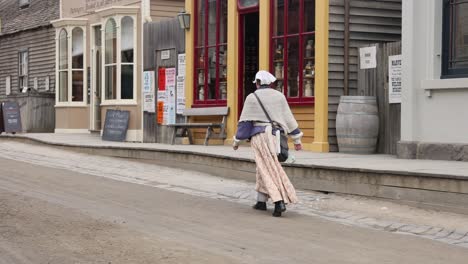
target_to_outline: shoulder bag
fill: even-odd
[[[279,131],[280,141],[280,149],[278,155],[278,159],[280,162],[284,162],[288,159],[289,153],[288,138],[284,131],[273,122],[257,94],[255,92],[254,94],[266,116],[270,123],[271,123],[274,134],[278,131]]]

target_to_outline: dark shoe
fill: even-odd
[[[286,211],[286,207],[283,201],[281,200],[282,201],[275,202],[275,207],[274,211],[272,215],[275,217],[281,217],[282,213],[282,212]]]
[[[275,211],[277,210],[281,212],[287,211],[286,210],[286,206],[283,200],[275,202]]]
[[[267,209],[267,207],[266,202],[257,202],[254,206],[253,204],[253,209],[264,211],[268,210]]]

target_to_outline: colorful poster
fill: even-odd
[[[164,102],[162,102],[158,101],[157,116],[157,123],[159,124],[163,124],[164,118]]]
[[[396,55],[394,56],[389,56],[389,60],[388,58],[389,63],[388,68],[389,66],[389,102],[390,104],[397,103],[401,103],[401,91],[402,85],[401,87],[402,75],[402,56],[400,55]]]
[[[166,68],[165,71],[165,83],[166,87],[171,86],[175,86],[176,82],[176,68]]]
[[[160,91],[164,91],[166,86],[166,68],[159,68],[158,73],[158,90]]]

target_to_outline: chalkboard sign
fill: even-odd
[[[103,140],[110,141],[118,141],[122,142],[125,141],[128,128],[130,113],[129,111],[111,110],[107,110],[106,115],[104,127],[104,131],[102,137]]]
[[[22,128],[20,110],[18,103],[16,102],[8,101],[10,102],[6,102],[2,103],[3,125],[4,131],[7,133],[11,133],[22,132]]]

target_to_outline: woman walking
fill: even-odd
[[[271,85],[276,81],[275,77],[267,71],[259,71],[256,75],[254,83],[256,84],[257,88],[256,92],[249,95],[246,99],[243,110],[240,117],[236,134],[233,145],[234,150],[238,149],[240,141],[245,140],[251,140],[251,145],[254,151],[256,166],[256,191],[258,192],[257,201],[253,208],[259,210],[267,210],[266,203],[270,197],[275,205],[273,216],[278,217],[287,209],[285,204],[294,203],[298,201],[295,190],[279,161],[277,156],[279,152],[279,134],[274,132],[278,126],[282,131],[293,139],[296,150],[302,150],[301,140],[303,133],[299,130],[298,125],[290,109],[285,97],[282,93],[272,89]]]

